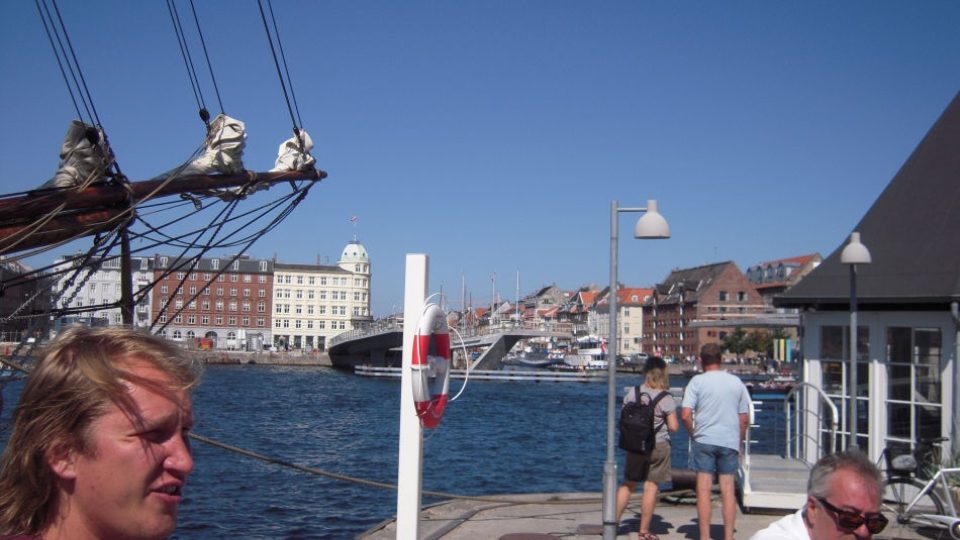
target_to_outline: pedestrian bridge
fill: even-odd
[[[480,355],[471,362],[470,369],[498,369],[501,361],[519,340],[534,338],[571,338],[571,331],[555,326],[523,324],[519,325],[503,325],[490,328],[485,327],[479,332],[474,329],[467,331],[451,327],[451,346],[454,350],[454,366],[463,367],[475,351]],[[377,322],[368,327],[343,333],[331,339],[328,351],[333,367],[352,370],[355,365],[385,366],[401,366],[403,330],[402,321]]]

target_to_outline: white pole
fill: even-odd
[[[521,315],[519,303],[520,282],[520,278],[519,269],[517,269],[516,280],[516,304],[515,308],[516,318],[516,326],[520,327],[521,323]]]
[[[419,536],[419,521],[421,501],[422,459],[422,430],[414,407],[412,385],[412,350],[417,324],[421,315],[428,285],[428,257],[423,254],[406,254],[404,316],[401,382],[401,396],[398,463],[397,522],[397,540],[417,540]]]

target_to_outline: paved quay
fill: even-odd
[[[558,493],[552,494],[514,495],[497,497],[515,502],[502,502],[467,500],[457,500],[424,507],[420,523],[419,540],[544,540],[556,539],[577,540],[595,540],[602,536],[600,495],[596,493]],[[699,535],[693,498],[673,499],[667,497],[658,504],[650,530],[664,540],[697,540]],[[738,509],[735,538],[745,540],[788,512],[761,513],[753,512],[745,514]],[[639,523],[639,496],[635,496],[623,517],[617,536],[618,540],[636,540]],[[929,531],[922,535],[904,526],[897,525],[894,519],[883,533],[873,538],[879,539],[926,539],[949,538],[936,531]],[[396,538],[396,522],[389,520],[356,537],[363,540],[384,540]],[[722,540],[723,531],[719,502],[715,497],[711,528],[711,539]]]

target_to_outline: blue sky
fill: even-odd
[[[462,278],[475,305],[489,302],[494,272],[498,294],[512,300],[519,271],[521,295],[553,282],[566,289],[609,282],[609,203],[640,207],[653,197],[672,226],[673,239],[637,242],[629,237],[636,215],[621,216],[620,279],[630,286],[650,286],[674,269],[733,259],[742,269],[763,261],[815,252],[826,255],[840,245],[960,87],[960,2],[603,2],[536,0],[471,2],[275,1],[274,5],[304,126],[315,140],[318,165],[330,174],[284,224],[253,247],[249,254],[292,262],[334,261],[354,233],[367,248],[373,265],[373,310],[379,316],[402,304],[405,253],[429,254],[431,291],[443,289],[458,308]],[[60,7],[96,106],[124,172],[132,179],[147,179],[184,161],[204,136],[164,1],[60,1]],[[54,173],[65,128],[75,114],[32,1],[0,2],[0,113],[6,124],[0,135],[0,175],[7,193],[36,187]],[[248,137],[244,161],[248,169],[270,169],[279,143],[290,135],[290,122],[255,1],[195,0],[227,113],[246,122]],[[216,101],[203,69],[208,108]]]

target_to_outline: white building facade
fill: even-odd
[[[55,262],[54,273],[57,277],[52,289],[52,294],[55,301],[54,309],[64,310],[63,314],[57,318],[58,326],[74,323],[81,323],[93,326],[118,325],[122,323],[122,316],[119,304],[121,297],[121,265],[119,257],[106,259],[99,263],[89,263],[77,271],[80,261],[77,257],[59,257]],[[149,257],[132,257],[131,262],[134,298],[138,300],[134,309],[134,327],[149,327],[151,320],[152,291],[148,288],[153,281],[153,259]]]
[[[274,263],[274,279],[273,343],[279,350],[326,350],[330,339],[339,334],[359,327],[371,320],[370,301],[371,279],[371,266],[367,252],[363,245],[354,239],[346,245],[336,265],[322,265]]]

